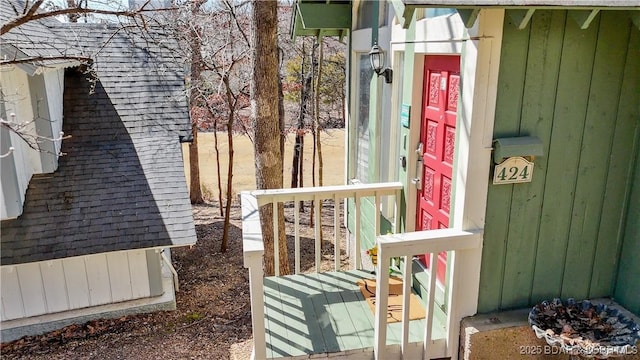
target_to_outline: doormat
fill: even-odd
[[[390,277],[389,282],[389,293],[387,311],[387,323],[400,322],[402,319],[402,310],[403,300],[402,289],[403,285],[401,279],[397,277]],[[376,297],[375,299],[376,283],[375,279],[361,279],[356,282],[371,310],[375,316]],[[414,293],[410,293],[410,307],[409,320],[415,320],[424,318],[426,313],[420,300]]]

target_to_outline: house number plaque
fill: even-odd
[[[524,183],[531,182],[532,180],[533,167],[534,163],[528,161],[522,157],[510,157],[501,163],[495,166],[494,173],[493,184],[501,184]]]

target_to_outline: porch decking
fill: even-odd
[[[264,278],[264,293],[267,358],[282,359],[308,358],[314,354],[351,355],[358,353],[373,353],[374,343],[374,315],[366,302],[356,283],[361,278],[374,278],[374,275],[362,270],[352,270],[343,272],[332,272],[271,277]],[[409,321],[409,342],[412,347],[422,348],[425,319]],[[388,324],[387,345],[400,344],[402,322]],[[444,324],[434,321],[433,325],[432,342],[443,342],[446,336]]]
[[[382,183],[310,188],[260,190],[241,193],[244,266],[249,269],[253,339],[252,359],[259,360],[267,359],[290,360],[324,358],[358,360],[383,359],[430,359],[447,357],[456,358],[461,316],[472,313],[471,307],[475,306],[474,294],[464,289],[474,289],[477,271],[470,275],[468,269],[481,250],[482,230],[442,229],[416,232],[400,233],[399,222],[393,223],[395,234],[380,235],[380,222],[383,197],[393,197],[395,219],[399,218],[402,183]],[[436,302],[436,274],[429,276],[428,284],[421,284],[420,289],[427,319],[410,321],[410,297],[402,298],[402,322],[387,324],[388,295],[390,290],[389,266],[393,259],[400,258],[400,272],[402,279],[402,293],[409,294],[413,282],[412,259],[415,254],[429,254],[432,264],[436,263],[437,253],[448,251],[449,272],[448,291],[440,304]],[[331,198],[334,204],[339,204],[345,199],[354,203],[353,219],[354,223],[353,241],[347,241],[347,253],[352,255],[350,261],[353,271],[337,272],[342,266],[338,250],[345,239],[339,238],[339,207],[334,207],[334,250],[333,263],[335,272],[321,273],[322,250],[320,224],[320,202]],[[298,202],[314,199],[315,213],[315,274],[300,274],[300,244]],[[296,275],[279,276],[278,204],[294,202],[294,266]],[[360,249],[362,200],[367,197],[371,198],[375,214],[372,228],[376,237],[377,259],[377,275],[361,271]],[[259,213],[260,206],[272,206],[273,222],[273,259],[275,277],[264,277],[265,244],[263,239]],[[356,283],[359,279],[376,277],[376,293],[375,316],[365,301]],[[439,308],[443,305],[447,310],[445,315]]]

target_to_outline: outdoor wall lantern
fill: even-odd
[[[386,83],[388,84],[392,83],[392,69],[387,67],[387,68],[384,67],[385,59],[384,53],[380,47],[376,44],[374,44],[369,53],[370,60],[372,69],[378,76],[383,75]]]

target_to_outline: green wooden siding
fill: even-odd
[[[635,97],[628,103],[621,104],[620,115],[629,119],[626,123],[633,125],[635,120],[635,147],[636,165],[633,173],[623,173],[627,169],[613,168],[609,171],[616,171],[620,177],[629,176],[633,179],[630,196],[627,202],[628,210],[625,222],[623,241],[620,257],[620,264],[614,292],[614,298],[625,307],[640,316],[640,159],[640,131],[638,109],[640,105],[640,88],[637,80],[640,76],[640,68],[638,64],[640,57],[640,32],[635,31],[631,34],[633,47],[630,46],[627,61],[636,61],[636,67],[627,67],[621,92],[630,94]],[[634,134],[634,126],[616,128],[616,138],[630,139]],[[630,149],[621,149],[620,151],[627,151]],[[609,201],[605,193],[605,198]]]
[[[602,11],[585,31],[564,10],[538,10],[525,30],[516,30],[508,10],[505,19],[494,134],[494,138],[517,136],[536,136],[543,140],[545,155],[535,159],[533,182],[526,184],[504,185],[490,185],[488,199],[481,276],[479,312],[528,306],[544,299],[555,297],[574,297],[579,299],[612,296],[618,268],[618,256],[623,238],[623,227],[631,180],[630,173],[638,153],[632,151],[639,117],[639,33],[627,11]],[[628,279],[640,279],[640,267],[629,267]],[[627,235],[625,244],[637,247],[638,235],[631,240]],[[638,224],[638,214],[631,223]]]
[[[364,250],[374,247],[375,243],[375,237],[374,216],[375,212],[374,199],[373,197],[369,197],[365,198],[362,198],[361,203],[360,227],[361,231],[361,249]],[[350,199],[347,202],[349,218],[348,216],[348,229],[353,235],[355,224],[355,220],[354,216],[355,212],[355,201]],[[383,216],[380,216],[380,233],[382,234],[393,233],[392,223]]]
[[[414,51],[415,45],[408,42],[405,46],[404,64],[402,78],[402,84],[401,95],[402,103],[411,104],[412,100],[412,90],[414,78],[413,70],[414,64]],[[375,243],[373,224],[373,215],[374,207],[371,199],[364,199],[361,204],[362,212],[361,223],[362,235],[361,249],[370,249]],[[412,186],[409,179],[407,170],[411,171],[415,164],[407,164],[405,169],[399,168],[399,181],[404,184],[404,190],[401,195],[400,218],[400,231],[405,231],[406,217],[406,206],[407,200],[405,197],[408,192],[407,186]],[[412,118],[410,122],[410,128],[405,128],[400,125],[400,142],[398,152],[398,156],[408,156],[408,141],[411,130],[416,131],[420,130],[420,118]],[[379,103],[377,92],[378,86],[372,87],[370,109],[371,107],[370,120],[370,124],[374,124],[375,112]],[[354,228],[354,215],[355,206],[354,201],[350,200],[347,204],[348,208],[348,228],[352,233]],[[385,234],[393,231],[391,224],[386,218],[382,217],[381,222],[381,234]],[[406,41],[414,40],[415,34],[415,21],[412,21],[410,26],[406,33]],[[371,164],[370,169],[369,180],[374,182],[376,172],[378,168],[375,164]],[[369,153],[370,158],[375,158],[376,150],[372,148]],[[375,139],[375,132],[370,137],[370,139]],[[351,155],[347,157],[351,160]]]
[[[640,228],[640,176],[640,161],[637,161],[635,172],[635,181],[629,204],[629,208],[620,260],[619,272],[616,284],[614,295],[615,300],[636,314],[640,314]],[[636,156],[640,155],[636,152]]]

